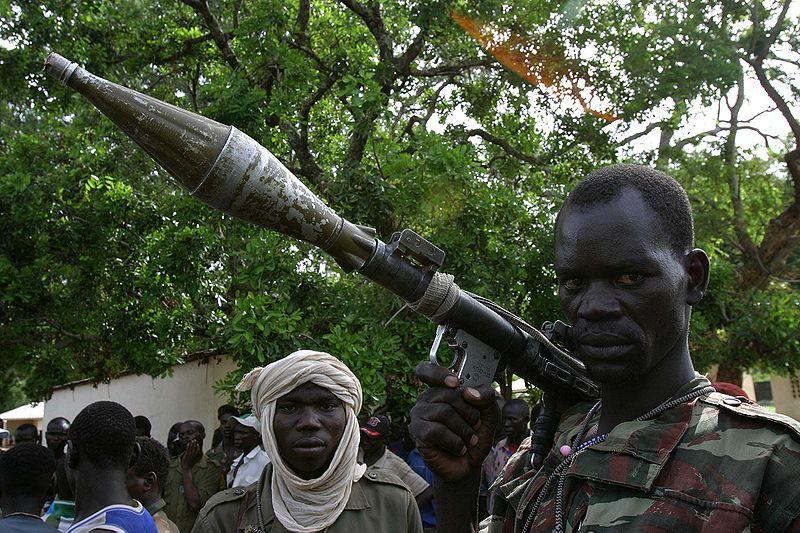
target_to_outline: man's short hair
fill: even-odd
[[[137,476],[143,477],[150,472],[156,473],[159,486],[161,492],[163,492],[169,468],[169,455],[167,449],[160,443],[154,439],[149,437],[137,437],[135,441],[139,443],[141,450],[137,460],[132,467]]]
[[[524,399],[515,398],[507,401],[506,402],[503,407],[503,411],[509,411],[507,410],[517,409],[524,412],[529,415],[530,411],[530,406]]]
[[[4,495],[24,496],[44,499],[49,490],[56,464],[53,453],[47,448],[36,443],[23,443],[12,448],[0,456],[0,492]]]
[[[68,433],[68,438],[76,445],[80,459],[89,461],[92,465],[99,468],[122,467],[127,469],[133,450],[135,439],[135,424],[132,414],[124,407],[116,402],[108,401],[98,401],[87,406],[77,415]]]
[[[217,419],[219,420],[222,416],[226,414],[230,414],[233,416],[239,416],[240,414],[239,410],[235,406],[228,404],[224,404],[218,408],[217,413]]]
[[[150,435],[152,427],[151,423],[148,418],[142,415],[138,415],[134,417],[134,421],[136,429],[145,431],[146,435]]]
[[[681,256],[693,247],[694,237],[693,215],[688,197],[684,189],[675,179],[664,173],[646,166],[630,164],[618,164],[600,168],[587,175],[569,194],[559,213],[559,218],[566,208],[573,206],[580,208],[608,202],[616,198],[624,188],[629,187],[639,190],[645,202],[661,219],[665,225],[664,234],[668,238],[670,246],[676,254]]]
[[[203,424],[199,421],[195,420],[187,420],[182,423],[181,426],[188,424],[190,424],[194,426],[198,431],[204,435],[205,435],[205,428]]]
[[[14,434],[15,436],[15,441],[18,441],[18,435],[25,433],[30,433],[33,437],[33,442],[38,442],[39,435],[39,431],[37,427],[30,423],[24,423],[17,427]],[[26,440],[22,442],[27,442]]]
[[[49,428],[56,425],[61,425],[62,422],[66,423],[66,426],[70,424],[69,420],[63,417],[55,417],[49,421],[46,427]]]

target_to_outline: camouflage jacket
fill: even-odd
[[[653,420],[622,423],[612,429],[606,440],[583,451],[566,472],[563,501],[565,531],[776,531],[800,530],[800,423],[788,417],[774,414],[744,400],[714,392],[668,410]],[[557,450],[578,432],[591,404],[580,404],[565,412],[556,434],[554,446],[540,471],[529,470],[529,440],[524,441],[492,488],[496,491],[495,513],[481,523],[481,530],[492,533],[522,531],[531,509],[547,479],[563,458]],[[555,528],[555,501],[556,483],[552,483],[533,520],[530,532],[551,531]],[[699,375],[678,394],[709,385],[709,381]]]

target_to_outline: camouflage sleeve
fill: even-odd
[[[764,531],[776,532],[783,531],[794,531],[800,517],[800,483],[798,483],[798,473],[800,473],[800,442],[789,434],[784,433],[772,445],[772,454],[765,472],[757,505],[753,519],[754,524]]]

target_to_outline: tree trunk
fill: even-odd
[[[716,381],[731,383],[740,387],[742,386],[742,377],[743,369],[738,364],[730,362],[722,362],[719,366],[717,374]]]

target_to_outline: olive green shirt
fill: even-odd
[[[166,505],[163,499],[159,499],[158,501],[146,507],[147,510],[151,515],[158,531],[158,533],[181,533],[177,526],[168,518],[164,509]]]
[[[175,523],[182,532],[189,532],[193,526],[199,511],[193,511],[189,506],[185,496],[181,466],[181,456],[171,459],[167,477],[164,487],[163,497],[166,503],[164,510],[169,518]],[[215,494],[225,487],[224,479],[220,466],[203,454],[199,461],[193,466],[191,471],[194,484],[197,489],[200,500],[200,509]]]
[[[413,495],[399,479],[390,472],[374,470],[366,473],[353,487],[343,512],[333,524],[325,529],[326,533],[380,532],[385,533],[423,533],[419,511]],[[283,533],[288,531],[274,516],[271,489],[272,464],[267,464],[260,480],[247,488],[239,487],[226,490],[211,498],[200,512],[192,533],[252,533],[258,531],[259,524],[256,512],[256,497],[259,486],[263,486],[261,501],[263,522],[265,527],[264,533]]]

